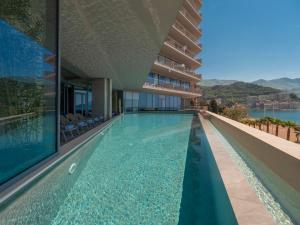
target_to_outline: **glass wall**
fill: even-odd
[[[0,184],[1,184],[55,152],[57,144],[56,136],[57,122],[56,124],[57,80],[57,65],[56,61],[57,51],[57,6],[55,0],[23,0],[19,1],[5,0],[1,0],[0,3],[0,115]]]
[[[74,114],[78,113],[83,115],[86,116],[92,113],[92,93],[91,86],[90,84],[86,84],[86,81],[81,81],[83,82],[78,81],[75,83],[69,81],[65,79],[61,78],[61,91],[60,106],[61,104],[60,113],[61,115],[65,115],[69,113]],[[62,72],[62,76],[63,78],[63,74]]]
[[[169,96],[161,95],[153,93],[133,92],[126,91],[125,93],[124,91],[124,98],[125,110],[126,112],[141,111],[152,111],[156,110],[165,111],[172,111],[179,110],[181,107],[181,98],[177,96]]]
[[[156,74],[151,72],[151,73],[148,74],[147,82],[151,84],[158,85],[156,84],[163,85],[170,85],[174,87],[180,87],[184,89],[190,89],[190,83],[186,81],[183,81],[170,78],[162,75]]]

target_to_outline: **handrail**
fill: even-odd
[[[186,9],[182,8],[180,11],[192,24],[198,28],[199,23],[192,17]]]
[[[182,32],[193,41],[195,42],[199,45],[198,41],[197,43],[198,40],[199,39],[190,32],[186,29],[185,29],[183,25],[181,25],[177,20],[174,25],[174,26]]]
[[[185,64],[180,64],[166,57],[159,55],[156,60],[155,62],[159,63],[160,64],[165,65],[175,70],[178,70],[186,73],[199,79],[201,79],[201,75],[195,72],[189,68],[184,65]]]
[[[176,86],[172,84],[156,84],[148,82],[145,82],[144,84],[145,86],[154,87],[169,89],[171,89],[181,91],[193,93],[201,94],[201,92],[200,88],[195,88],[189,87],[191,88],[185,88],[181,86]]]
[[[173,39],[169,37],[167,37],[166,42],[174,47],[183,53],[194,59],[194,56],[195,54],[191,52],[191,51],[187,49],[187,46],[184,46]]]
[[[194,8],[197,12],[199,10],[199,6],[200,6],[201,8],[201,3],[198,7],[197,5],[196,5],[194,1],[190,0],[187,0]]]

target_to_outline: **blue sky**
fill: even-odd
[[[300,78],[300,0],[204,0],[202,9],[203,19],[201,26],[203,33],[201,40],[204,49],[200,55],[203,61],[203,67],[198,71],[203,75],[204,79],[235,79],[247,81],[252,81],[258,79],[273,79],[283,77]]]
[[[35,41],[28,36],[17,30],[12,26],[0,19],[0,78],[10,76],[18,77],[22,76],[27,77],[40,77],[44,75],[48,71],[53,71],[54,69],[52,65],[45,63],[44,57],[53,53],[43,47]]]

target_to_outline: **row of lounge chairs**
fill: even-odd
[[[64,143],[68,141],[68,137],[70,134],[71,138],[71,140],[75,136],[79,135],[84,132],[85,132],[90,129],[103,122],[104,122],[104,118],[102,117],[86,117],[81,114],[72,114],[70,113],[66,115],[60,115],[60,132],[64,139]]]

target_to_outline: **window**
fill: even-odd
[[[125,111],[129,112],[127,111],[132,111],[132,92],[127,92],[129,91],[125,92],[124,91],[124,95]]]
[[[144,110],[146,108],[147,104],[147,94],[145,93],[140,93],[139,98],[139,108],[140,110]]]
[[[138,111],[139,96],[139,93],[135,92],[133,92],[132,97],[132,103],[133,111]]]
[[[92,91],[88,91],[88,113],[91,113],[92,111]]]
[[[75,90],[75,113],[80,113],[78,114],[86,115],[87,111],[87,103],[86,105],[87,99],[87,91],[81,90]]]
[[[57,51],[57,10],[56,1],[52,0],[25,0],[21,1],[1,0],[0,3],[0,91],[0,116],[1,120],[0,127],[0,184],[1,184],[54,153],[57,147],[57,142],[56,138],[57,132],[57,118],[56,114],[57,110],[56,102],[57,98],[57,65],[56,61]]]

